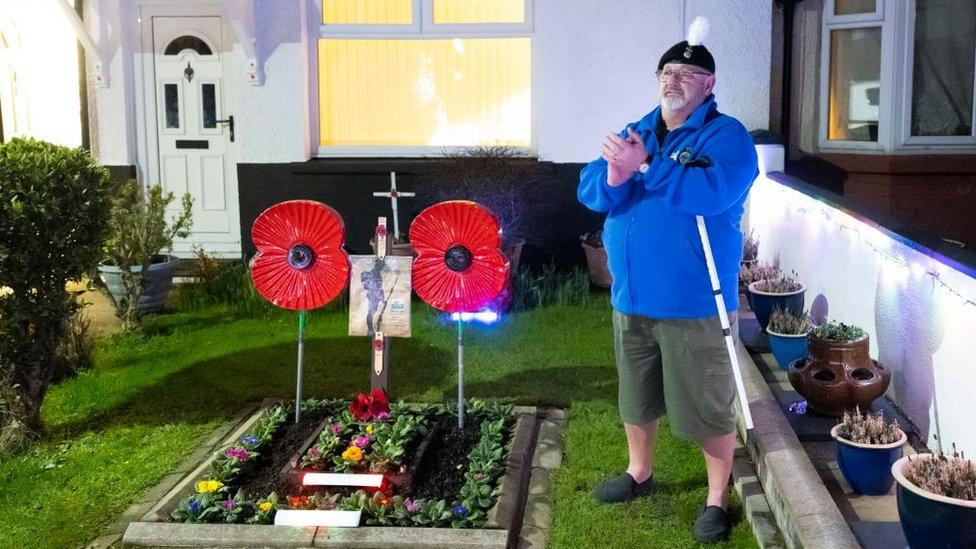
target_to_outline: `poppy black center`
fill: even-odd
[[[460,272],[466,270],[471,266],[473,258],[472,254],[465,246],[457,245],[445,250],[444,260],[448,268],[456,272]]]
[[[287,259],[290,266],[300,270],[308,268],[315,261],[315,254],[309,246],[304,244],[294,244],[289,250]]]

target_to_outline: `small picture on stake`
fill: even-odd
[[[371,255],[355,255],[351,257],[349,328],[349,336],[372,336],[376,328],[381,329],[386,337],[411,337],[410,311],[411,285],[411,257],[387,255],[382,261]]]

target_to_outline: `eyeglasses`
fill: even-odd
[[[665,83],[673,76],[677,77],[679,83],[687,83],[692,81],[694,76],[699,75],[710,76],[710,73],[690,71],[681,71],[669,69],[665,69],[663,70],[656,70],[654,74],[660,82]]]

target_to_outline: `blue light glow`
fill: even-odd
[[[472,313],[470,312],[452,313],[451,316],[452,321],[460,320],[465,322],[476,321],[486,324],[491,324],[497,321],[501,317],[496,311],[486,308],[480,311]]]

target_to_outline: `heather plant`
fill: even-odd
[[[754,236],[755,231],[753,229],[743,243],[743,255],[742,262],[755,262],[758,258],[758,254],[759,242],[758,238]]]
[[[964,453],[958,452],[954,443],[951,456],[946,456],[940,448],[931,458],[921,459],[913,459],[909,457],[910,467],[906,476],[908,480],[920,488],[931,493],[947,497],[970,501],[976,501],[976,465],[972,460],[965,458]]]
[[[809,333],[812,327],[808,315],[805,311],[800,315],[793,314],[791,311],[776,307],[771,314],[769,323],[767,329],[772,332],[784,335],[799,335]]]
[[[881,411],[870,413],[862,413],[858,407],[853,410],[845,410],[838,428],[837,435],[844,439],[858,444],[879,445],[890,444],[898,441],[902,437],[897,422],[886,420]]]
[[[779,277],[780,273],[779,266],[772,264],[760,264],[758,262],[748,266],[743,265],[740,269],[739,276],[739,282],[746,286],[752,282],[759,280],[770,279]]]
[[[818,327],[813,331],[811,335],[819,339],[840,343],[848,343],[860,340],[866,335],[863,329],[859,327],[832,320],[828,323]]]
[[[755,286],[755,290],[775,294],[783,294],[795,292],[800,290],[804,287],[798,280],[799,277],[795,271],[791,271],[790,275],[781,273],[774,277],[760,279]]]

